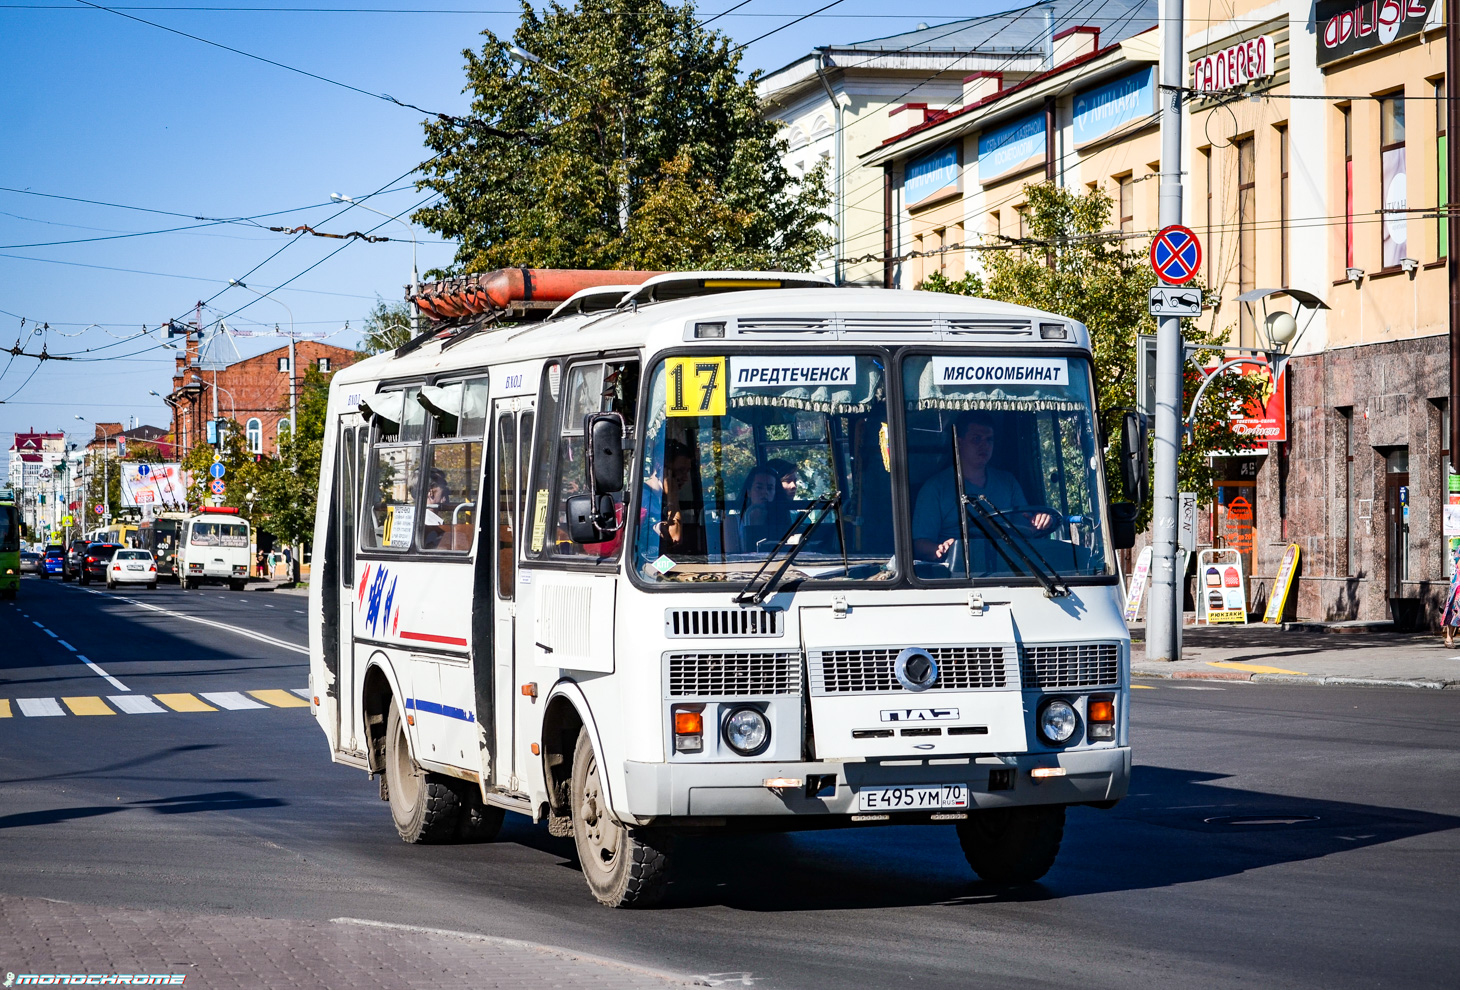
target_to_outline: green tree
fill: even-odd
[[[372,355],[397,348],[407,342],[412,337],[412,313],[410,305],[404,302],[387,303],[378,296],[375,305],[366,316],[359,351],[365,355]]]
[[[472,120],[444,119],[425,123],[427,146],[438,155],[426,164],[420,185],[440,192],[440,202],[416,212],[416,221],[462,243],[454,261],[457,271],[473,272],[518,265],[571,268],[754,268],[804,270],[832,241],[825,232],[826,170],[820,166],[798,182],[786,171],[776,122],[763,119],[755,92],[758,74],[737,79],[740,55],[725,35],[699,27],[694,4],[673,5],[665,0],[584,0],[574,9],[553,3],[539,11],[523,2],[521,23],[510,40],[544,62],[520,67],[508,59],[507,44],[488,30],[480,52],[464,51]],[[620,224],[620,186],[628,187],[629,223]]]
[[[228,420],[221,449],[209,444],[197,444],[190,449],[182,461],[182,468],[189,481],[187,497],[189,507],[195,511],[213,498],[209,485],[213,479],[209,473],[214,460],[215,451],[221,454],[224,467],[225,493],[222,497],[222,505],[239,509],[240,516],[254,525],[259,524],[256,505],[250,498],[250,493],[256,491],[264,466],[256,462],[254,454],[248,449],[244,431],[236,421]]]
[[[329,377],[313,367],[306,370],[297,398],[294,432],[281,438],[277,457],[263,459],[254,483],[257,495],[254,509],[259,525],[287,544],[306,543],[312,540],[318,493],[320,465],[325,427]]]
[[[1136,406],[1137,334],[1155,334],[1156,322],[1148,313],[1148,290],[1157,283],[1145,244],[1134,244],[1109,230],[1112,199],[1100,189],[1081,194],[1046,183],[1026,186],[1029,243],[999,245],[983,254],[984,276],[971,272],[955,282],[936,272],[918,287],[926,290],[978,296],[1065,314],[1084,323],[1089,330],[1094,357],[1098,408],[1106,410]],[[1206,500],[1214,496],[1211,453],[1251,448],[1251,441],[1231,431],[1226,411],[1258,396],[1261,386],[1257,378],[1226,374],[1206,392],[1196,419],[1197,427],[1179,455],[1180,486]],[[1191,344],[1219,344],[1225,335],[1201,331],[1194,320],[1184,320],[1183,336]],[[1111,493],[1120,492],[1116,444],[1107,451],[1106,473]],[[1189,363],[1185,380],[1184,408],[1189,405],[1201,381]],[[1195,355],[1202,365],[1215,363],[1220,352],[1210,351]],[[1141,507],[1138,525],[1145,526],[1150,514],[1150,501]]]

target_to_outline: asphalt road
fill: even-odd
[[[256,707],[95,717],[23,715],[16,699],[110,697],[120,693],[79,655],[137,695],[247,700],[305,687],[304,645],[304,599],[283,594],[85,589],[27,578],[17,605],[0,604],[0,694],[14,713],[0,724],[0,892],[93,904],[306,919],[354,917],[511,937],[757,987],[1453,987],[1460,962],[1460,691],[1163,684],[1134,691],[1133,730],[1137,759],[1132,795],[1112,811],[1071,810],[1060,860],[1041,885],[1005,890],[977,882],[962,859],[952,827],[892,828],[692,840],[685,850],[686,876],[672,905],[654,911],[609,911],[591,901],[568,843],[513,815],[498,842],[479,846],[411,847],[398,842],[375,784],[358,771],[332,765],[307,707]]]

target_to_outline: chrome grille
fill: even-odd
[[[894,674],[894,664],[900,649],[819,650],[810,654],[809,677],[812,694],[880,693],[905,691]],[[1001,646],[969,646],[928,648],[938,664],[938,677],[931,690],[965,690],[999,688],[1006,686],[1006,648]]]
[[[742,637],[778,637],[784,635],[785,612],[760,609],[665,609],[665,634],[670,638]]]
[[[1119,680],[1119,647],[1115,644],[1073,644],[1042,646],[1023,646],[1022,651],[1022,685],[1026,688],[1072,688],[1116,685]]]
[[[796,694],[800,689],[799,653],[794,652],[756,652],[752,653],[668,653],[670,697],[733,697]]]

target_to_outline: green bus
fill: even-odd
[[[0,490],[0,598],[15,599],[18,592],[20,573],[20,549],[21,545],[20,518],[13,492],[9,490]]]

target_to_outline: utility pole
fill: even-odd
[[[1158,323],[1156,369],[1156,404],[1154,458],[1153,554],[1150,594],[1146,628],[1146,660],[1180,660],[1180,603],[1177,574],[1178,460],[1181,442],[1183,346],[1179,317],[1162,317]],[[1159,193],[1159,223],[1162,228],[1182,222],[1182,88],[1185,77],[1183,0],[1162,0],[1161,115],[1161,179]]]
[[[1449,447],[1452,466],[1460,471],[1460,447],[1456,444],[1460,435],[1460,407],[1456,404],[1460,396],[1460,213],[1456,210],[1460,201],[1460,174],[1453,142],[1460,129],[1460,23],[1460,0],[1448,0],[1446,18],[1447,65],[1447,155],[1448,187],[1447,208],[1440,213],[1446,216],[1448,238],[1447,259],[1449,294],[1450,360],[1450,430]]]

